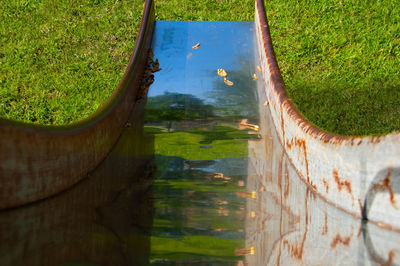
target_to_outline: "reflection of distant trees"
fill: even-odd
[[[151,121],[168,121],[168,130],[170,130],[171,124],[172,121],[189,120],[195,120],[193,119],[212,117],[213,115],[213,109],[211,105],[207,105],[200,99],[190,94],[172,93],[166,92],[162,95],[154,96],[148,98],[146,110],[146,120]]]

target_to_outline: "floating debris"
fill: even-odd
[[[262,105],[267,106],[269,105],[269,101],[264,101],[266,102]]]
[[[235,84],[231,81],[229,81],[225,76],[224,80],[225,84],[229,86],[233,86]]]
[[[257,66],[257,70],[260,72],[262,72],[262,70],[260,66]]]
[[[253,80],[257,81],[258,79],[257,75],[254,73],[253,76]]]
[[[158,57],[153,63],[153,68],[151,69],[151,73],[152,72],[154,73],[159,71],[163,69],[159,68],[159,66]]]
[[[238,195],[236,196],[244,198],[249,198],[256,199],[257,193],[255,191],[251,192],[247,192],[239,191],[235,193]]]
[[[239,130],[245,129],[247,128],[257,131],[259,131],[259,127],[258,125],[250,124],[248,123],[248,119],[242,119],[239,125]]]
[[[223,69],[217,69],[217,74],[220,76],[225,78],[226,76],[227,78],[227,72]]]
[[[222,173],[215,173],[214,178],[223,178],[224,176],[224,174]]]
[[[235,255],[241,256],[244,255],[253,255],[255,254],[255,250],[254,247],[249,247],[251,248],[237,249],[235,251]]]
[[[147,94],[148,89],[150,85],[154,82],[154,76],[152,73],[162,70],[159,67],[159,63],[157,58],[154,62],[153,60],[154,54],[152,49],[150,48],[148,51],[148,55],[146,63],[146,68],[143,74],[142,81],[139,92],[138,91],[137,99],[135,100],[139,101],[144,98]]]
[[[198,49],[200,47],[200,43],[198,42],[196,45],[192,46],[192,49]]]

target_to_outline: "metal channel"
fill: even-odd
[[[119,137],[140,93],[140,86],[144,69],[146,65],[148,50],[151,44],[155,16],[154,11],[154,4],[152,0],[147,0],[145,6],[137,42],[124,75],[116,89],[106,102],[93,114],[87,118],[74,124],[63,126],[42,126],[0,119],[0,209],[15,207],[45,198],[65,190],[78,182],[97,166],[107,155],[115,144]]]
[[[313,187],[300,177],[299,173],[292,163],[281,142],[274,125],[270,109],[262,103],[269,101],[263,86],[259,86],[260,132],[261,139],[249,141],[249,156],[247,189],[256,193],[256,198],[247,200],[246,235],[246,247],[253,247],[254,254],[247,254],[245,262],[249,265],[400,265],[400,233],[380,227],[375,224],[356,217],[328,202],[316,192]]]

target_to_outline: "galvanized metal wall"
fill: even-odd
[[[400,134],[396,133],[380,136],[350,137],[334,135],[317,129],[298,112],[286,94],[283,81],[275,58],[264,8],[263,0],[257,0],[255,16],[256,32],[264,81],[264,88],[268,101],[274,127],[287,155],[288,159],[305,183],[321,197],[335,206],[357,217],[362,217],[388,228],[400,230]]]
[[[75,184],[89,173],[104,159],[119,137],[138,97],[140,97],[140,85],[147,59],[147,54],[151,44],[154,22],[154,5],[152,0],[147,0],[135,48],[126,71],[117,88],[107,101],[90,117],[74,124],[66,126],[54,126],[44,127],[0,119],[0,209],[14,207],[51,196]]]

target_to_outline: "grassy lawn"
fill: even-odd
[[[1,0],[0,11],[0,34],[1,38],[0,59],[0,117],[44,124],[67,124],[85,117],[95,111],[107,98],[115,88],[127,65],[136,37],[142,14],[142,1],[136,1],[94,0],[83,3],[71,0],[63,1],[39,0],[24,1],[20,0],[12,1]]]
[[[400,129],[400,2],[396,0],[384,1],[373,0],[369,1],[326,0],[322,1],[290,1],[268,0],[265,5],[271,27],[273,44],[288,93],[302,113],[314,124],[328,131],[346,135],[357,135],[385,133]]]
[[[397,0],[379,1],[332,1],[291,1],[267,0],[266,6],[278,61],[290,96],[301,111],[311,122],[326,130],[340,134],[355,135],[384,133],[400,129],[400,15],[400,6]],[[25,0],[7,1],[1,0],[0,11],[0,117],[44,124],[67,124],[88,116],[100,106],[115,88],[123,74],[133,48],[143,9],[143,0],[107,0],[75,1]],[[253,20],[254,0],[157,0],[156,5],[157,20]]]

